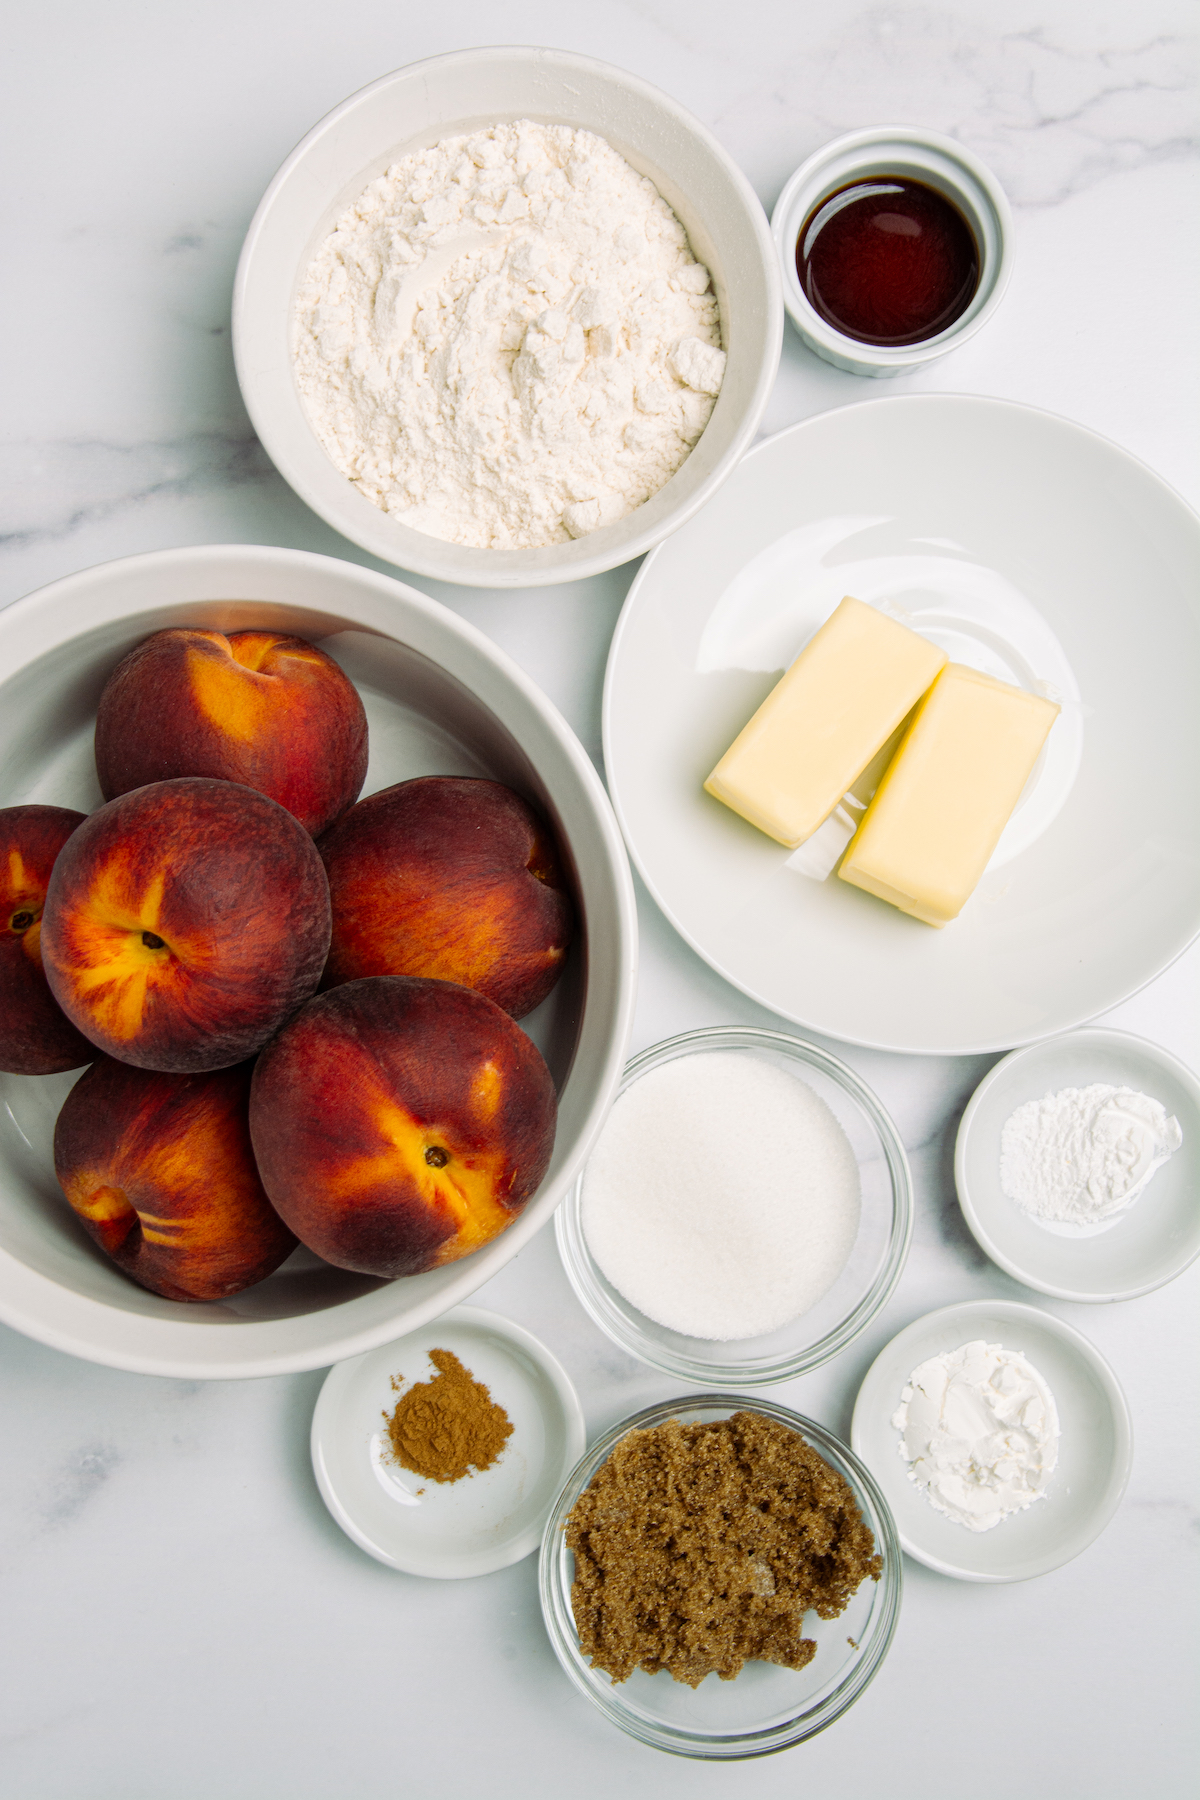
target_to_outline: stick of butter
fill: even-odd
[[[839,872],[841,878],[938,928],[957,917],[982,875],[1060,709],[1057,704],[959,664],[948,664],[922,701],[854,837]]]
[[[797,657],[705,781],[705,790],[765,833],[794,849],[820,826],[944,667],[947,654],[918,634],[857,599],[846,597]]]

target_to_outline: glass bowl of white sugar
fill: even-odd
[[[744,1390],[792,1379],[833,1358],[862,1332],[890,1298],[905,1264],[912,1230],[912,1182],[905,1151],[891,1119],[867,1085],[838,1057],[790,1035],[751,1027],[692,1031],[657,1044],[629,1061],[612,1111],[585,1168],[556,1215],[557,1245],[570,1282],[586,1312],[616,1344],[657,1369],[708,1387]]]

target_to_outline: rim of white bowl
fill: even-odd
[[[300,499],[335,530],[391,565],[412,573],[462,585],[501,589],[552,585],[591,577],[642,556],[694,515],[729,475],[756,434],[773,387],[782,350],[784,299],[776,254],[764,208],[743,171],[708,128],[669,94],[639,77],[602,60],[548,47],[497,44],[450,52],[401,66],[357,90],[322,117],[290,152],[273,177],[256,208],[240,252],[233,287],[231,335],[237,380],[254,429],[276,468]],[[251,365],[246,339],[247,296],[256,278],[256,260],[269,218],[287,181],[342,118],[380,91],[449,65],[463,66],[497,59],[598,76],[660,107],[667,118],[697,140],[720,165],[742,202],[757,243],[766,297],[766,314],[759,326],[763,347],[749,404],[724,454],[691,496],[666,519],[587,555],[579,546],[622,527],[624,520],[570,544],[517,551],[492,551],[448,543],[379,515],[379,530],[370,519],[357,528],[311,483],[291,451],[287,432],[276,429],[273,412],[261,396],[259,371]],[[447,566],[449,551],[462,566],[454,573]],[[397,528],[406,534],[401,544],[393,539]]]
[[[839,358],[838,366],[859,365],[862,372],[901,374],[936,360],[970,339],[994,315],[1010,283],[1014,256],[1014,231],[1010,203],[998,180],[984,162],[958,140],[944,134],[914,126],[886,125],[855,130],[829,141],[803,162],[789,178],[771,214],[771,231],[781,268],[785,307],[802,338],[817,352]],[[792,225],[797,194],[807,187],[813,188],[804,209],[807,216],[822,185],[821,172],[836,160],[857,152],[863,164],[877,160],[868,153],[891,144],[905,146],[916,162],[924,148],[947,162],[959,164],[981,189],[993,213],[999,250],[998,260],[990,272],[981,264],[979,288],[988,287],[984,300],[976,306],[974,297],[962,315],[934,337],[907,346],[872,345],[841,332],[822,318],[805,295],[797,273]],[[944,184],[957,186],[956,203],[973,215],[977,209],[973,196],[938,170]],[[855,179],[851,170],[842,170],[845,179]]]
[[[630,1321],[600,1287],[598,1267],[586,1241],[581,1214],[585,1161],[555,1214],[555,1236],[560,1258],[576,1297],[593,1322],[619,1347],[655,1369],[701,1385],[736,1391],[768,1387],[813,1371],[831,1360],[863,1333],[891,1298],[906,1266],[914,1225],[914,1188],[907,1154],[893,1120],[868,1084],[836,1055],[791,1034],[761,1027],[703,1027],[665,1039],[639,1052],[627,1064],[615,1099],[651,1069],[694,1053],[720,1049],[775,1051],[822,1073],[858,1105],[876,1133],[890,1179],[892,1198],[892,1225],[884,1258],[871,1284],[848,1314],[821,1339],[792,1351],[740,1364],[720,1362],[721,1343],[714,1341],[712,1358],[690,1357],[659,1341],[654,1334],[662,1329],[647,1317],[645,1330]]]
[[[515,1255],[548,1220],[594,1144],[622,1077],[637,985],[637,912],[631,871],[608,795],[579,739],[540,688],[482,632],[439,602],[391,576],[337,558],[279,547],[234,544],[192,546],[151,552],[96,565],[35,590],[0,611],[0,654],[7,681],[23,666],[97,626],[152,610],[131,601],[123,587],[183,566],[213,576],[206,599],[155,604],[197,605],[229,601],[304,606],[304,602],[248,594],[233,570],[330,570],[361,589],[363,611],[355,625],[391,639],[397,636],[397,600],[404,606],[407,644],[442,665],[433,643],[448,632],[465,662],[491,678],[496,689],[515,688],[539,722],[548,745],[565,757],[591,805],[612,883],[619,977],[605,999],[612,1022],[599,1076],[571,1161],[534,1198],[504,1234],[457,1266],[462,1272],[404,1317],[389,1316],[323,1333],[310,1327],[303,1345],[289,1352],[271,1347],[279,1326],[290,1327],[363,1308],[373,1293],[288,1320],[241,1322],[233,1328],[244,1353],[216,1362],[202,1350],[214,1348],[214,1326],[180,1319],[147,1319],[67,1289],[0,1248],[0,1321],[56,1350],[127,1371],[190,1379],[250,1378],[326,1367],[408,1334],[467,1298]],[[101,578],[113,587],[102,605],[92,591]],[[14,628],[24,639],[19,650],[9,643]],[[98,1345],[93,1326],[114,1341]],[[124,1317],[129,1329],[113,1328]]]
[[[1179,1265],[1154,1280],[1135,1286],[1103,1293],[1079,1291],[1043,1280],[1005,1254],[994,1242],[975,1209],[971,1196],[967,1165],[970,1132],[983,1100],[1014,1066],[1056,1044],[1066,1044],[1081,1038],[1097,1038],[1128,1046],[1169,1068],[1181,1085],[1188,1089],[1200,1111],[1200,1081],[1189,1067],[1163,1047],[1146,1038],[1113,1028],[1087,1026],[1019,1047],[997,1062],[976,1088],[962,1116],[955,1143],[954,1178],[960,1209],[973,1237],[991,1261],[1023,1285],[1048,1296],[1080,1304],[1111,1304],[1142,1297],[1175,1280],[1200,1257],[1200,1245]]]

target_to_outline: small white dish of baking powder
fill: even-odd
[[[964,1113],[956,1142],[955,1179],[963,1216],[983,1251],[1006,1272],[1038,1292],[1085,1303],[1137,1298],[1167,1283],[1200,1255],[1200,1080],[1170,1053],[1136,1035],[1090,1027],[1015,1051],[997,1064],[979,1086]],[[1067,1177],[1065,1163],[1091,1168],[1093,1193]],[[1052,1179],[1055,1158],[1064,1165],[1062,1179]]]
[[[1000,1176],[1003,1193],[1045,1229],[1066,1236],[1094,1235],[1113,1228],[1141,1197],[1159,1170],[1182,1145],[1182,1132],[1178,1120],[1153,1096],[1103,1082],[1081,1087],[1068,1087],[1016,1106],[1001,1129]]]
[[[943,1308],[913,1322],[887,1345],[869,1369],[854,1405],[851,1446],[879,1483],[891,1509],[904,1551],[933,1570],[960,1579],[988,1584],[1024,1580],[1050,1572],[1082,1553],[1109,1523],[1125,1491],[1132,1462],[1132,1432],[1127,1402],[1112,1369],[1088,1339],[1060,1320],[1030,1305],[983,1299]],[[1018,1376],[1022,1366],[1037,1373],[1029,1422],[1039,1425],[1045,1471],[1030,1471],[1037,1502],[1013,1508],[987,1528],[977,1530],[931,1503],[925,1484],[913,1479],[902,1426],[896,1422],[914,1378],[927,1364],[947,1358],[946,1367],[966,1348],[1005,1352]],[[907,1412],[911,1451],[922,1432],[909,1401]],[[980,1371],[963,1364],[963,1399]],[[1052,1458],[1047,1422],[1047,1396],[1056,1419]]]

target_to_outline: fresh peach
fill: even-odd
[[[0,810],[0,1070],[27,1075],[43,1075],[79,1067],[93,1059],[95,1050],[63,1013],[50,991],[42,964],[41,923],[47,887],[56,857],[86,815],[54,806],[26,805]]]
[[[161,630],[131,651],[111,674],[100,699],[94,744],[101,792],[108,800],[152,782],[188,775],[230,780],[257,789],[292,812],[314,836],[325,829],[354,802],[363,784],[368,758],[366,714],[356,689],[332,658],[303,639],[265,630],[244,630],[227,635],[198,627]]]
[[[253,1054],[318,984],[331,932],[324,868],[311,838],[290,812],[251,788],[224,781],[190,777],[141,787],[97,810],[72,834],[53,869],[43,918],[42,951],[51,990],[70,1020],[100,1049],[136,1066],[184,1073],[228,1067]]]
[[[201,1301],[225,1298],[265,1278],[285,1260],[297,1242],[269,1203],[254,1163],[247,1118],[251,1065],[192,1075],[147,1072],[103,1057],[76,1083],[60,1112],[54,1139],[55,1168],[66,1198],[92,1237],[123,1271],[147,1289],[173,1300]]]
[[[490,999],[454,984],[434,980],[384,977],[353,982],[309,1001],[259,1057],[251,1087],[250,1126],[258,1166],[270,1200],[303,1243],[335,1266],[389,1278],[414,1274],[454,1261],[487,1243],[510,1224],[539,1185],[549,1162],[555,1134],[556,1098],[549,1071],[531,1040]]]
[[[330,957],[321,985],[326,988],[366,976],[411,975],[453,981],[484,994],[518,1019],[545,999],[560,975],[573,931],[573,910],[551,833],[522,798],[502,784],[480,779],[429,777],[403,782],[359,802],[319,841],[330,884],[333,927]]]

